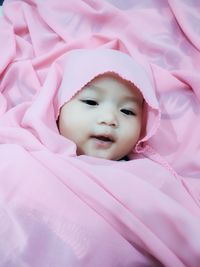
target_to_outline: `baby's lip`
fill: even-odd
[[[109,134],[97,134],[99,135],[94,134],[96,135],[91,135],[91,139],[92,138],[105,142],[113,142],[111,143],[115,142],[115,139],[113,135]]]

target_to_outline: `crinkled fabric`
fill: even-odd
[[[198,266],[200,261],[200,204],[199,121],[200,53],[199,16],[200,6],[198,1],[131,1],[103,0],[99,1],[5,0],[3,7],[3,17],[0,22],[1,53],[0,72],[0,159],[0,255],[2,267],[45,267],[54,266],[91,267],[144,266],[191,267]],[[88,82],[95,77],[110,70],[136,85],[143,94],[147,107],[147,127],[129,161],[112,161],[84,156],[76,156],[76,145],[59,134],[56,123],[60,107]]]

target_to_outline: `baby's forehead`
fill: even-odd
[[[106,75],[101,75],[97,77],[96,77],[83,87],[80,91],[80,93],[92,93],[101,95],[102,94],[109,94],[110,90],[117,94],[123,97],[132,100],[130,99],[141,101],[143,101],[143,96],[141,92],[132,82],[125,80],[122,78],[116,75],[111,74],[104,74]]]

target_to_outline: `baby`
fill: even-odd
[[[112,73],[106,73],[95,78],[90,82],[69,101],[62,106],[58,122],[59,129],[61,134],[75,143],[77,147],[77,154],[98,157],[113,160],[119,160],[127,156],[137,142],[140,136],[142,124],[143,96],[137,88],[131,83]]]
[[[141,64],[131,57],[119,51],[108,49],[101,48],[97,49],[83,49],[71,51],[63,59],[63,65],[62,80],[57,93],[56,119],[60,134],[73,142],[76,146],[76,155],[84,155],[111,160],[129,160],[135,158],[136,154],[145,150],[146,142],[153,135],[157,128],[159,121],[159,111],[152,81],[151,72],[145,64]],[[65,146],[71,148],[70,143]]]

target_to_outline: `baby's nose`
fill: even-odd
[[[99,124],[103,124],[113,127],[118,127],[118,121],[116,112],[112,110],[108,110],[105,112],[101,112],[101,114],[99,114],[98,122]]]

